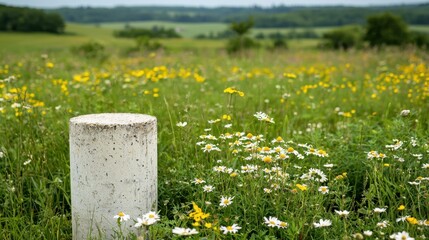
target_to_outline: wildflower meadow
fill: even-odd
[[[160,51],[128,56],[112,52],[106,59],[88,59],[68,51],[3,53],[0,67],[0,239],[72,239],[68,129],[69,119],[83,114],[111,112],[141,113],[155,116],[158,121],[158,204],[153,210],[134,217],[120,208],[111,217],[118,221],[114,239],[408,239],[428,239],[429,232],[429,54],[423,50],[388,48],[379,50],[341,51],[319,50],[253,50],[234,57],[219,50],[167,52]],[[125,222],[130,223],[138,234],[124,234],[121,229]]]

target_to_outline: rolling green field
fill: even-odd
[[[69,119],[86,113],[123,112],[149,114],[158,118],[158,205],[152,209],[161,218],[138,224],[137,219],[147,212],[130,214],[126,205],[116,212],[131,215],[128,223],[119,220],[114,239],[181,239],[187,228],[191,239],[427,239],[429,235],[429,57],[428,51],[411,48],[398,48],[334,51],[316,49],[317,40],[289,41],[290,50],[271,51],[263,48],[234,55],[226,54],[223,41],[184,39],[162,40],[169,50],[124,54],[124,50],[134,45],[133,40],[112,37],[113,24],[103,26],[68,24],[66,35],[0,33],[1,54],[0,73],[0,239],[72,239],[72,231],[69,156]],[[107,49],[92,55],[75,54],[69,49],[91,40],[104,44]],[[100,240],[107,237],[102,232],[93,237]],[[124,228],[130,229],[135,233],[123,234]]]
[[[112,29],[117,30],[122,29],[127,26],[138,28],[152,28],[153,26],[157,26],[167,28],[172,28],[177,30],[179,34],[186,38],[194,38],[200,34],[204,34],[208,35],[211,33],[215,33],[227,30],[229,25],[225,23],[180,23],[160,21],[136,21],[138,22],[116,23],[106,23],[96,24],[101,28]],[[330,31],[335,27],[310,27],[308,28],[298,27],[296,28],[257,28],[252,30],[252,35],[256,35],[260,33],[266,34],[278,32],[284,34],[286,34],[292,31],[302,32],[308,30],[313,31],[322,37],[323,33]],[[412,30],[429,33],[429,26],[421,26],[413,25],[409,27]]]
[[[113,31],[124,27],[125,23],[82,24],[68,23],[66,26],[66,35],[60,35],[41,33],[36,34],[32,33],[10,33],[0,32],[0,43],[3,47],[0,52],[6,52],[10,51],[23,53],[34,50],[43,51],[59,51],[68,48],[74,47],[91,41],[95,41],[104,45],[112,51],[129,48],[135,45],[134,41],[130,39],[116,38],[113,35]],[[147,22],[133,22],[127,23],[131,26],[151,28],[153,26],[162,26],[168,28],[181,29],[181,33],[185,38],[170,40],[160,40],[166,47],[177,52],[184,49],[222,49],[225,45],[225,40],[213,40],[207,39],[203,40],[191,39],[201,33],[207,34],[220,31],[227,29],[227,25],[222,23],[204,24],[199,24],[173,23],[157,21],[149,21]],[[292,49],[308,49],[315,48],[321,40],[315,39],[293,39],[288,41],[288,46]],[[298,28],[292,29],[287,28],[283,29],[253,29],[251,32],[253,36],[259,33],[267,34],[277,32],[286,34],[291,31],[304,31],[310,29],[302,28]],[[309,28],[320,35],[332,29],[329,27]],[[429,32],[428,26],[411,26],[410,29],[423,32]],[[260,41],[264,45],[269,45],[268,41]]]
[[[20,52],[22,53],[35,51],[59,51],[91,41],[96,41],[111,48],[128,47],[133,45],[133,41],[128,39],[122,39],[113,37],[112,29],[105,29],[99,28],[89,25],[76,24],[68,23],[66,26],[66,34],[62,35],[43,33],[28,33],[0,32],[0,43],[3,47],[0,51],[7,52]]]
[[[416,26],[410,26],[410,29],[416,31],[427,33],[429,33],[429,26],[418,26],[414,25]]]
[[[113,29],[117,30],[122,29],[127,25],[128,26],[138,28],[152,28],[153,26],[157,26],[167,28],[172,28],[177,30],[179,34],[186,38],[194,38],[200,34],[208,35],[213,32],[213,34],[227,30],[229,25],[225,23],[180,23],[160,21],[139,21],[141,22],[117,23],[104,23],[97,25],[102,28]],[[293,30],[300,32],[307,30],[314,30],[317,34],[322,35],[323,33],[332,29],[332,27],[318,27],[316,28],[261,28],[253,29],[251,33],[255,35],[259,33],[267,34],[271,33],[278,32],[285,34]]]
[[[202,33],[204,34],[208,34],[211,32],[215,33],[218,32],[223,31],[227,29],[228,25],[223,23],[178,23],[159,21],[143,21],[139,22],[119,23],[103,23],[98,26],[109,29],[113,29],[117,30],[122,29],[127,25],[131,27],[142,28],[152,28],[153,26],[157,26],[167,28],[172,28],[176,30],[180,35],[186,38],[192,38]]]
[[[31,52],[35,50],[40,51],[59,51],[72,48],[91,41],[94,41],[102,44],[113,51],[123,50],[131,47],[135,45],[134,41],[130,39],[116,38],[113,36],[114,26],[120,26],[120,24],[110,24],[98,26],[97,25],[79,24],[68,23],[66,26],[66,35],[61,35],[42,33],[20,33],[0,32],[0,43],[3,47],[0,52],[13,52],[22,53]],[[201,40],[189,38],[181,38],[183,39],[160,40],[167,48],[175,51],[195,49],[199,50],[210,49],[221,49],[225,47],[225,40],[215,40],[207,39]],[[318,43],[318,39],[295,39],[288,41],[289,47],[294,49],[311,48],[316,47]],[[203,29],[198,26],[191,29],[195,34]],[[265,32],[272,31],[266,28]],[[263,41],[262,44],[268,44]]]

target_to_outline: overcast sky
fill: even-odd
[[[112,0],[0,0],[0,3],[16,6],[25,6],[41,8],[53,8],[67,6],[71,7],[84,6],[95,6],[112,7],[120,5],[123,6],[152,6],[156,5],[163,6],[202,6],[207,7],[230,6],[252,6],[256,5],[264,7],[268,7],[274,5],[278,5],[282,4],[287,6],[336,5],[361,6],[382,5],[407,4],[412,3],[429,3],[429,0],[282,0],[234,0],[206,0],[202,1],[182,0]]]

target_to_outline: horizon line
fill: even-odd
[[[0,5],[15,7],[23,7],[43,9],[48,9],[71,8],[107,8],[130,7],[154,7],[177,8],[205,8],[209,9],[222,8],[257,8],[268,9],[278,7],[289,7],[293,8],[304,7],[302,8],[309,7],[359,7],[363,8],[368,7],[388,7],[403,6],[420,5],[424,5],[429,4],[429,1],[425,2],[402,3],[382,4],[365,4],[361,5],[357,4],[343,4],[339,3],[331,4],[295,4],[291,5],[283,4],[273,4],[269,6],[262,6],[257,4],[249,5],[236,6],[228,5],[210,6],[194,5],[181,5],[146,4],[132,4],[126,5],[122,4],[108,5],[79,5],[75,6],[67,5],[43,7],[41,6],[30,6],[26,4],[18,5],[13,5],[1,2],[0,1]]]

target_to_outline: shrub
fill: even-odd
[[[72,47],[72,52],[78,55],[82,56],[86,58],[91,59],[106,60],[107,56],[105,52],[105,46],[97,42],[91,41],[78,46],[73,48]]]
[[[164,47],[163,46],[163,45],[157,41],[154,40],[147,37],[137,37],[136,40],[137,48],[140,50],[158,50]]]
[[[136,44],[134,47],[129,48],[124,52],[127,54],[134,54],[143,53],[149,51],[155,51],[166,48],[161,44],[161,43],[148,37],[139,37],[134,39]]]
[[[287,42],[283,39],[274,39],[273,44],[273,48],[276,49],[287,49],[288,47]]]
[[[411,32],[410,33],[410,40],[411,44],[412,44],[420,48],[424,48],[429,49],[429,35],[425,33],[413,31]]]
[[[228,53],[233,53],[241,51],[247,49],[256,48],[260,46],[259,44],[252,39],[248,37],[241,37],[237,36],[230,39],[228,40],[226,48]]]
[[[362,43],[362,31],[360,27],[358,26],[345,26],[347,27],[338,28],[326,33],[322,36],[325,41],[324,46],[325,47],[336,49],[343,49],[347,50],[347,49],[360,46]]]

